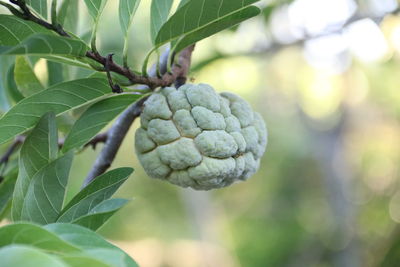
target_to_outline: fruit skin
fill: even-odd
[[[206,84],[188,84],[176,89],[168,86],[151,95],[145,103],[141,118],[141,126],[135,133],[135,150],[140,162],[148,175],[184,187],[190,187],[197,190],[208,190],[227,186],[237,181],[246,180],[258,170],[261,158],[265,151],[267,140],[267,130],[264,122],[260,114],[253,112],[249,104],[240,97],[232,93],[217,94],[213,88]]]

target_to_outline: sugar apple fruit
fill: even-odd
[[[141,126],[135,133],[135,147],[138,158],[147,174],[151,177],[161,179],[183,187],[190,187],[197,190],[206,190],[228,186],[234,182],[247,179],[257,171],[267,143],[267,132],[265,124],[259,113],[253,112],[249,104],[237,95],[230,93],[217,94],[211,86],[204,84],[188,84],[177,89],[170,87],[164,88],[153,94],[146,100],[141,117]]]

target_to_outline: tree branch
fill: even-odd
[[[178,64],[174,65],[172,69],[172,72],[178,74],[175,79],[175,87],[178,88],[186,83],[187,79],[187,76],[189,72],[191,63],[191,56],[194,50],[195,46],[196,45],[192,45],[187,48],[181,52]]]
[[[11,156],[15,153],[19,146],[23,144],[25,142],[26,136],[20,135],[15,138],[14,142],[10,145],[6,151],[0,158],[0,166],[7,164]],[[84,149],[90,146],[94,149],[96,148],[97,144],[106,142],[108,138],[108,132],[104,132],[106,133],[101,133],[97,135],[84,145]],[[64,144],[65,140],[66,139],[60,139],[59,138],[58,143],[59,148],[62,148]]]
[[[140,116],[143,104],[148,97],[143,97],[125,110],[116,121],[108,132],[109,136],[103,148],[97,158],[92,168],[86,178],[82,186],[82,188],[86,186],[98,176],[104,173],[111,165],[114,160],[119,149],[130,127],[136,118]]]
[[[25,137],[23,136],[17,136],[14,141],[3,155],[0,159],[0,166],[4,165],[2,164],[7,164],[9,160],[12,155],[17,149],[25,140]]]
[[[175,80],[179,77],[181,72],[181,68],[175,68],[172,74],[167,73],[160,78],[156,76],[151,77],[140,75],[138,75],[131,71],[128,67],[124,67],[116,63],[108,58],[103,56],[95,51],[87,51],[85,56],[103,65],[104,71],[111,71],[119,74],[127,78],[131,83],[131,85],[140,84],[147,85],[148,88],[153,89],[160,87],[165,87],[174,84]],[[14,15],[26,20],[34,22],[48,29],[57,33],[61,36],[67,37],[71,37],[63,28],[61,24],[57,23],[56,24],[52,24],[34,15],[26,5],[25,1],[21,0],[10,0],[10,2],[16,5],[20,8],[20,11],[14,8],[10,5],[0,2],[3,5],[9,9]],[[123,90],[117,90],[114,88],[112,88],[113,92],[120,92]]]
[[[82,187],[86,186],[98,176],[104,173],[111,165],[114,160],[119,149],[130,127],[136,118],[141,114],[143,105],[147,97],[144,97],[126,109],[120,116],[109,131],[108,139],[85,180]],[[191,60],[191,56],[194,49],[194,45],[187,48],[180,53],[177,63],[173,65],[172,70],[174,74],[170,74],[166,73],[166,63],[167,65],[169,51],[164,52],[160,59],[160,70],[161,74],[173,76],[175,80],[180,82],[176,86],[178,87],[186,82],[187,78],[186,77],[189,71]],[[156,76],[157,74],[156,66],[154,65],[149,72],[151,76]]]
[[[106,142],[108,138],[109,134],[108,132],[104,132],[97,135],[87,143],[84,145],[84,149],[85,148],[89,146],[90,146],[94,149],[96,149],[97,144],[102,143],[106,143]]]
[[[61,36],[70,37],[70,35],[65,31],[61,25],[57,23],[56,25],[51,24],[35,16],[30,10],[27,6],[25,1],[23,0],[10,0],[10,2],[18,6],[21,10],[20,12],[19,12],[14,9],[12,11],[10,10],[13,14],[25,20],[29,20],[38,24],[50,30],[52,30],[56,32]]]

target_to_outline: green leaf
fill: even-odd
[[[26,3],[30,6],[31,6],[34,11],[35,11],[41,16],[45,19],[47,19],[48,15],[47,2],[47,0],[26,0]]]
[[[97,62],[91,61],[90,59],[83,57],[81,58],[80,56],[79,58],[75,57],[70,57],[67,55],[61,55],[63,56],[55,55],[41,55],[41,58],[43,58],[49,61],[57,63],[67,64],[73,66],[79,67],[91,70],[93,70],[93,69],[90,65],[86,64],[90,61],[95,65],[98,65]]]
[[[103,10],[107,1],[108,0],[84,0],[85,3],[88,9],[89,13],[94,20],[95,21],[97,21]]]
[[[12,46],[20,44],[27,37],[36,33],[46,33],[53,34],[51,31],[33,22],[23,20],[12,15],[0,15],[0,46]]]
[[[0,222],[5,211],[9,207],[12,197],[15,185],[17,178],[17,168],[13,168],[15,169],[8,174],[3,177],[4,180],[0,183]]]
[[[129,202],[129,200],[123,199],[109,199],[102,202],[98,205],[92,209],[90,211],[87,215],[81,217],[73,221],[72,223],[80,225],[95,231],[99,228],[113,215],[125,205]]]
[[[49,254],[41,251],[41,250],[27,246],[15,245],[10,245],[12,246],[7,246],[0,249],[1,267],[14,267],[18,266],[31,267],[69,267],[65,263],[55,256]]]
[[[194,32],[199,31],[213,23],[217,22],[224,19],[229,16],[242,10],[253,3],[257,2],[259,0],[191,0],[180,8],[161,28],[157,35],[155,42],[155,46],[160,46],[168,42],[170,42],[184,35],[192,34]]]
[[[61,36],[57,36],[53,34],[40,33],[31,35],[25,39],[17,45],[1,52],[2,54],[11,55],[32,54],[30,55],[63,55],[79,57],[84,56],[89,49],[85,43],[80,40]]]
[[[0,80],[0,116],[5,113],[5,111],[9,108],[9,104],[6,95],[6,90],[2,82]]]
[[[65,112],[99,99],[104,96],[111,93],[109,86],[106,80],[97,78],[87,78],[83,79],[75,80],[54,85],[45,90],[26,98],[21,101],[0,118],[0,144],[5,143],[17,135],[27,131],[37,123],[42,115],[50,111],[58,115]]]
[[[39,224],[47,224],[55,222],[61,211],[63,204],[67,183],[72,162],[72,153],[68,153],[38,171],[32,178],[24,200],[24,204],[22,210],[21,219],[26,221],[35,222]]]
[[[58,21],[61,25],[65,25],[65,21],[69,14],[70,7],[72,2],[77,1],[75,0],[63,0],[61,4],[57,13],[57,17]]]
[[[66,113],[59,115],[56,119],[59,132],[60,132],[64,135],[70,132],[71,129],[75,121],[75,119],[73,115],[69,113]]]
[[[19,90],[25,97],[41,91],[45,88],[43,86],[40,82],[34,72],[33,69],[28,60],[25,56],[17,56],[14,71],[14,76],[15,82]]]
[[[54,235],[61,240],[78,249],[85,250],[96,248],[113,249],[119,249],[105,240],[99,235],[92,231],[88,229],[78,225],[63,223],[54,223],[42,227],[42,229]]]
[[[20,91],[18,89],[15,81],[14,74],[15,65],[13,65],[8,69],[6,77],[6,88],[7,94],[10,98],[10,99],[16,103],[17,103],[23,99],[24,99],[24,97]]]
[[[56,222],[71,222],[82,216],[89,214],[93,208],[105,200],[110,198],[122,184],[126,181],[129,176],[134,170],[131,168],[120,168],[108,172],[98,177],[76,195],[66,206],[62,211]]]
[[[70,133],[66,139],[62,150],[65,152],[78,147],[84,145],[106,126],[113,119],[131,104],[137,100],[141,95],[127,94],[121,94],[100,101],[94,104],[88,109],[84,112],[77,122],[74,125]]]
[[[6,205],[2,211],[1,210],[0,216],[0,220],[11,218],[10,214],[11,214],[12,198],[13,197],[11,197],[6,204]]]
[[[152,0],[151,7],[151,13],[150,17],[151,23],[151,39],[154,43],[156,39],[157,34],[159,31],[162,25],[167,21],[173,2],[173,0]]]
[[[52,232],[58,236],[65,241],[83,250],[84,250],[85,254],[114,266],[119,267],[136,267],[138,266],[127,254],[117,247],[111,244],[98,235],[94,232],[88,229],[78,225],[70,224],[58,223],[47,225],[44,228]]]
[[[112,266],[134,267],[138,267],[138,266],[126,253],[121,250],[119,250],[108,248],[92,248],[94,249],[90,249],[86,250],[86,254],[92,256],[92,257],[102,261]]]
[[[13,58],[7,57],[2,57],[0,60],[1,60],[0,69],[0,114],[1,114],[8,110],[10,106],[9,100],[7,96],[7,85],[6,83],[8,71],[10,67],[14,62]]]
[[[76,32],[77,30],[79,19],[79,4],[78,0],[64,0],[59,10],[58,15],[58,20],[60,24],[64,26],[64,28],[70,31],[71,32]]]
[[[95,259],[85,255],[83,252],[82,254],[66,255],[61,255],[58,257],[70,267],[79,267],[86,266],[90,267],[92,266],[99,267],[115,267],[101,261],[97,259]]]
[[[3,266],[7,259],[5,255],[2,251],[11,247],[25,247],[29,246],[32,249],[58,259],[59,261],[64,263],[68,266],[79,267],[83,266],[116,267],[137,267],[138,265],[123,251],[105,240],[100,236],[94,232],[81,226],[69,224],[51,224],[44,227],[27,223],[15,223],[0,228],[0,242],[1,266]],[[22,266],[27,267],[47,266],[45,262],[36,261],[35,254],[30,254],[14,257],[11,250],[6,251],[12,256],[12,264],[7,266]],[[53,267],[58,265],[49,265]],[[28,260],[26,262],[21,260]]]
[[[24,205],[25,198],[32,179],[38,172],[56,158],[58,149],[58,140],[54,114],[48,113],[42,117],[32,132],[27,137],[21,148],[19,160],[19,169],[18,178],[15,187],[13,198],[12,214],[13,220],[21,220],[21,216]]]
[[[28,223],[17,223],[13,224],[7,225],[0,228],[0,247],[2,247],[13,244],[27,245],[31,245],[44,250],[48,251],[52,251],[66,253],[74,253],[82,251],[79,248],[57,236],[57,234],[51,232],[37,225]]]
[[[178,9],[179,9],[191,0],[181,0],[179,4]]]
[[[49,86],[60,83],[64,80],[63,75],[63,66],[59,63],[54,62],[50,61],[47,61],[48,79],[48,84]]]
[[[119,3],[119,17],[120,23],[124,37],[124,41],[123,54],[122,56],[123,60],[123,65],[128,68],[128,34],[129,30],[132,20],[140,2],[140,0],[120,0]],[[93,45],[93,40],[92,43]]]
[[[108,0],[84,0],[90,14],[94,21],[94,25],[92,30],[91,41],[91,48],[93,51],[97,51],[96,44],[96,34],[98,26],[99,19],[107,1]]]
[[[19,45],[22,41],[28,37],[37,33],[45,33],[56,36],[52,31],[48,30],[43,27],[32,22],[23,20],[14,16],[8,15],[0,15],[0,53],[5,53],[14,47],[11,46]],[[41,55],[41,57],[57,62],[64,63],[85,68],[89,68],[91,69],[89,65],[87,65],[88,62],[95,63],[95,61],[88,59],[84,57],[81,58],[73,57],[70,55],[50,55]],[[85,43],[77,38],[74,39],[80,40],[77,42]],[[76,0],[71,0],[72,3],[76,2]],[[74,15],[76,12],[74,9]]]
[[[133,18],[136,12],[140,2],[140,0],[120,0],[119,3],[119,17],[120,23],[123,33],[124,37],[127,34]]]
[[[223,30],[231,27],[257,15],[260,13],[260,9],[254,6],[249,6],[239,11],[225,17],[206,26],[201,28],[198,30],[184,36],[177,44],[174,49],[175,52],[178,52],[195,43],[210,36]]]

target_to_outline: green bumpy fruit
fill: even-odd
[[[247,179],[258,170],[261,156],[264,154],[267,142],[267,132],[265,124],[260,114],[253,112],[249,104],[237,95],[230,93],[217,94],[211,86],[204,84],[193,85],[189,83],[177,89],[169,87],[164,88],[150,96],[144,104],[144,108],[141,117],[141,126],[135,133],[135,147],[139,160],[147,174],[151,177],[161,179],[183,187],[190,187],[197,190],[208,190],[228,186],[234,182]]]

